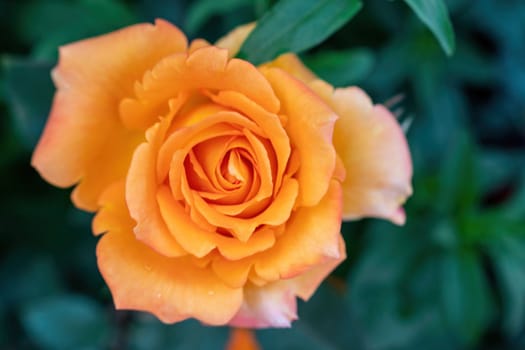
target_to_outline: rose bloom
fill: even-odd
[[[169,324],[192,317],[211,325],[230,325],[249,328],[288,327],[296,317],[296,297],[308,300],[325,277],[345,258],[345,245],[340,233],[341,220],[380,216],[401,225],[405,219],[401,205],[411,193],[411,162],[406,139],[394,116],[381,105],[374,105],[363,91],[355,87],[336,89],[320,80],[290,53],[259,67],[233,57],[254,25],[238,28],[213,46],[201,39],[188,44],[185,34],[169,23],[158,19],[155,24],[138,24],[115,32],[61,47],[59,62],[52,75],[57,89],[47,124],[32,158],[32,165],[52,184],[63,188],[77,184],[71,196],[76,207],[97,213],[93,221],[93,234],[102,235],[97,247],[98,266],[112,294],[117,308],[148,311]]]

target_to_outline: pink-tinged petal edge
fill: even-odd
[[[362,90],[356,87],[342,88],[333,90],[328,84],[317,81],[309,85],[336,111],[340,118],[336,123],[334,131],[334,145],[346,170],[346,179],[342,182],[343,192],[343,220],[351,220],[367,217],[377,217],[391,220],[395,224],[402,225],[405,221],[405,214],[402,205],[411,194],[412,162],[406,137],[396,119],[388,109],[381,105],[373,105],[367,94]]]

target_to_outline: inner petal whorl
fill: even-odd
[[[224,177],[233,184],[237,185],[246,183],[249,180],[251,164],[246,162],[246,160],[242,158],[238,150],[236,149],[229,150],[221,166],[221,171]]]

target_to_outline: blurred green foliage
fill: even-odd
[[[311,48],[301,55],[312,69],[336,86],[359,84],[378,102],[393,101],[402,121],[412,121],[408,136],[414,162],[414,195],[407,204],[407,226],[397,227],[384,221],[366,220],[342,225],[350,256],[308,303],[299,303],[299,319],[290,330],[260,330],[256,334],[264,349],[353,349],[357,350],[432,349],[525,349],[525,2],[518,0],[446,0],[455,32],[454,38],[441,1],[404,1],[367,0],[354,18],[321,43],[306,38],[301,48]],[[169,327],[144,314],[114,311],[110,295],[97,270],[95,255],[96,238],[90,235],[90,216],[73,208],[68,199],[69,191],[53,188],[39,178],[29,164],[30,155],[45,122],[53,93],[49,70],[56,63],[58,45],[113,30],[134,22],[165,18],[182,28],[188,35],[214,41],[234,27],[263,17],[276,1],[264,0],[193,1],[159,0],[49,0],[16,1],[0,0],[0,134],[0,321],[0,349],[221,349],[227,341],[227,328],[207,328],[192,320]],[[279,14],[297,23],[296,12]],[[390,99],[401,94],[405,99]]]

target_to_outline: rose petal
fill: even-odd
[[[162,133],[164,124],[169,124],[169,119],[165,119],[163,123],[159,123],[149,130],[148,135],[151,142],[141,144],[136,150],[133,156],[127,177],[126,186],[126,199],[131,216],[137,223],[134,229],[136,237],[160,253],[166,256],[179,256],[187,254],[172,236],[161,216],[157,202],[156,195],[158,188],[156,172],[156,162],[158,143],[157,138],[163,138],[157,135]]]
[[[281,102],[281,113],[288,115],[288,121],[285,127],[293,146],[299,154],[301,165],[297,175],[300,190],[299,195],[298,205],[305,206],[316,205],[326,193],[330,180],[333,176],[336,162],[336,154],[332,142],[332,137],[334,125],[338,116],[311,90],[288,74],[279,69],[265,69],[264,72]]]
[[[253,264],[248,260],[229,261],[221,257],[219,257],[212,262],[212,268],[216,275],[222,280],[229,286],[233,288],[240,288],[244,287],[247,281],[250,270]]]
[[[98,235],[110,231],[127,229],[128,230],[132,230],[135,225],[135,221],[131,219],[125,200],[125,181],[123,180],[114,183],[105,190],[100,197],[99,202],[100,208],[92,222],[92,230],[95,235]]]
[[[403,132],[393,115],[385,108],[379,105],[373,106],[368,96],[360,89],[356,87],[333,90],[329,87],[319,82],[311,86],[327,100],[341,117],[336,124],[334,134],[334,145],[346,168],[346,177],[343,183],[344,207],[344,219],[354,219],[369,216],[389,219],[396,224],[403,224],[405,220],[404,212],[400,207],[412,192],[411,184],[412,168],[408,145]]]
[[[191,254],[197,257],[203,257],[213,249],[217,247],[222,255],[226,258],[232,261],[241,259],[267,249],[271,247],[275,241],[274,233],[269,229],[262,229],[257,231],[247,242],[243,242],[231,237],[226,237],[215,232],[206,230],[201,227],[194,222],[185,211],[183,207],[172,198],[170,190],[166,187],[162,187],[157,194],[157,198],[162,216],[171,234],[184,249]]]
[[[261,128],[262,136],[270,140],[273,152],[268,154],[268,159],[272,165],[270,166],[276,169],[274,177],[275,189],[280,189],[282,178],[291,152],[290,141],[278,116],[274,113],[269,112],[250,99],[243,95],[234,91],[220,91],[218,94],[209,96],[213,101],[217,103],[239,111],[248,118],[256,123]],[[275,159],[272,155],[275,154]]]
[[[339,239],[341,222],[342,199],[341,186],[338,181],[332,180],[325,196],[315,207],[302,207],[297,210],[286,224],[285,232],[279,237],[273,248],[252,258],[256,259],[255,270],[258,275],[268,281],[294,277],[306,271],[312,267],[331,259],[341,259]]]
[[[234,128],[233,125],[250,129],[256,133],[260,133],[258,126],[254,123],[236,112],[219,112],[195,124],[188,127],[178,129],[171,133],[162,145],[159,151],[157,172],[159,181],[163,181],[168,174],[173,165],[173,157],[178,151],[180,154],[180,160],[184,160],[185,156],[189,153],[192,148],[202,142],[221,136],[241,135],[242,133],[238,128]],[[178,171],[174,174],[176,178],[172,180],[175,184],[180,183],[180,179],[182,172]],[[171,190],[178,191],[175,187]]]
[[[245,258],[266,250],[272,247],[276,240],[275,235],[276,237],[275,229],[271,227],[263,227],[257,230],[250,238],[247,242],[242,242],[233,237],[219,236],[217,245],[218,249],[222,256],[232,262],[241,259]]]
[[[215,237],[216,233],[205,230],[192,223],[190,218],[185,211],[183,206],[176,202],[171,195],[170,189],[163,185],[157,192],[157,200],[161,215],[170,233],[174,237],[184,250],[197,257],[203,257],[216,247]]]
[[[229,90],[236,91],[246,96],[271,112],[277,111],[279,107],[279,101],[275,96],[271,87],[261,73],[252,65],[246,61],[238,59],[228,59],[228,51],[212,46],[199,48],[188,54],[174,54],[158,62],[154,68],[145,74],[143,79],[135,88],[136,98],[127,99],[122,107],[126,112],[135,114],[134,119],[140,119],[141,115],[145,116],[158,115],[162,109],[165,101],[184,92],[194,93],[198,91],[209,90]]]
[[[244,301],[239,311],[229,323],[229,325],[237,327],[254,328],[265,328],[269,327],[282,328],[290,327],[292,321],[297,319],[297,308],[296,299],[293,293],[292,287],[285,281],[280,281],[265,285],[264,287],[250,286],[244,287]]]
[[[295,295],[299,296],[305,301],[309,299],[321,283],[332,270],[341,262],[345,259],[346,255],[344,241],[340,235],[338,235],[338,246],[339,256],[333,259],[329,259],[324,263],[316,265],[309,270],[292,279],[273,282],[263,286],[247,285],[244,290],[244,301],[238,313],[229,323],[231,326],[254,328],[279,327],[290,327],[292,321],[297,320]]]
[[[133,133],[127,134],[121,130],[118,108],[120,99],[133,93],[133,82],[139,78],[160,59],[175,52],[183,52],[186,48],[186,38],[177,28],[165,21],[157,20],[155,26],[148,24],[142,24],[129,27],[110,34],[64,46],[60,50],[59,64],[53,72],[53,77],[57,90],[48,122],[32,158],[32,164],[46,180],[57,186],[64,187],[70,186],[83,179],[88,183],[76,193],[73,199],[78,207],[88,210],[96,210],[98,197],[107,185],[124,175],[122,162],[129,158],[131,151],[128,147],[128,137],[136,137]],[[103,164],[99,163],[101,157],[112,160]],[[101,174],[105,175],[97,180],[90,179]],[[123,146],[112,150],[114,144]]]
[[[116,308],[147,311],[153,313],[164,322],[171,323],[183,320],[189,317],[193,317],[212,325],[221,325],[227,323],[237,312],[242,302],[242,289],[235,289],[227,286],[209,269],[196,267],[189,258],[167,258],[158,254],[147,246],[137,241],[131,232],[109,232],[102,237],[97,247],[97,257],[100,270],[112,293]]]
[[[288,282],[294,285],[294,293],[302,299],[306,301],[312,296],[322,282],[341,262],[345,260],[346,256],[345,243],[341,235],[339,235],[339,258],[329,259],[324,263],[312,267],[311,269],[292,279]]]
[[[275,68],[279,68],[285,71],[292,76],[297,79],[306,84],[318,78],[310,69],[306,67],[298,57],[295,54],[289,53],[281,55],[274,60],[263,65],[261,67]]]
[[[280,225],[287,221],[294,206],[296,201],[298,190],[298,185],[296,179],[287,179],[283,184],[281,189],[276,195],[274,199],[266,209],[256,216],[248,218],[231,217],[220,213],[203,200],[200,196],[193,196],[193,207],[200,212],[202,216],[206,218],[209,223],[215,226],[228,229],[239,241],[245,242],[249,239],[257,227],[263,225],[270,225],[275,226]]]

